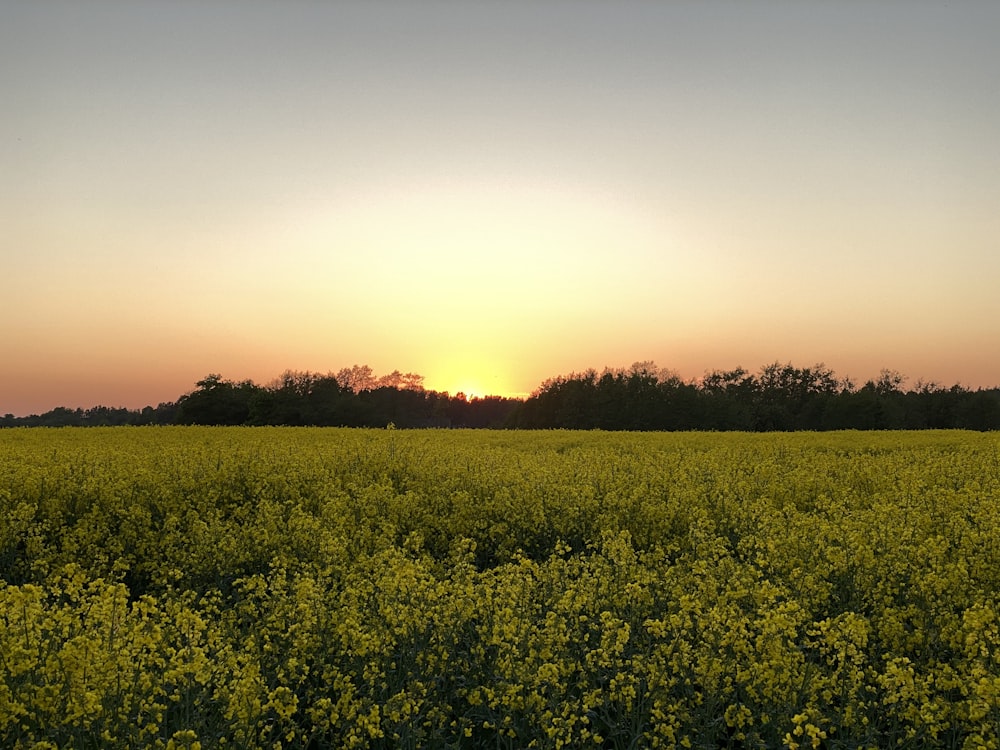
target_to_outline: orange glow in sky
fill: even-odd
[[[29,414],[60,406],[143,406],[176,399],[209,373],[266,383],[287,369],[326,373],[356,364],[423,374],[427,388],[473,395],[526,395],[550,376],[650,359],[692,380],[713,369],[820,362],[863,383],[885,367],[947,385],[1000,386],[1000,149],[995,74],[1000,68],[1000,5],[985,2],[844,4],[726,3],[449,3],[117,3],[14,3],[0,25],[0,225],[0,413]]]

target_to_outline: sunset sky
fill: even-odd
[[[162,2],[14,0],[0,7],[0,414],[29,415],[61,406],[142,406],[175,399],[208,373],[265,384],[285,370],[335,371],[356,364],[424,374],[428,389],[524,395],[552,375],[648,360],[695,380],[711,369],[819,362],[862,383],[887,367],[924,380],[975,387],[1000,385],[1000,5],[994,2],[374,2]]]

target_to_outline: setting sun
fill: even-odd
[[[512,392],[509,381],[509,376],[500,368],[494,367],[489,360],[481,360],[457,358],[452,360],[445,358],[445,366],[427,375],[425,385],[428,389],[455,395],[462,393],[469,399],[491,395],[502,396],[511,396]]]

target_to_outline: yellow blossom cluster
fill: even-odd
[[[1000,748],[1000,435],[959,432],[780,434],[637,434],[197,427],[0,430],[0,746],[14,748],[545,748],[883,748]]]

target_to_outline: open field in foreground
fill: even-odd
[[[630,747],[997,747],[1000,734],[1000,435],[957,432],[780,434],[622,434],[243,428],[0,430],[0,747],[379,747],[487,748]]]

